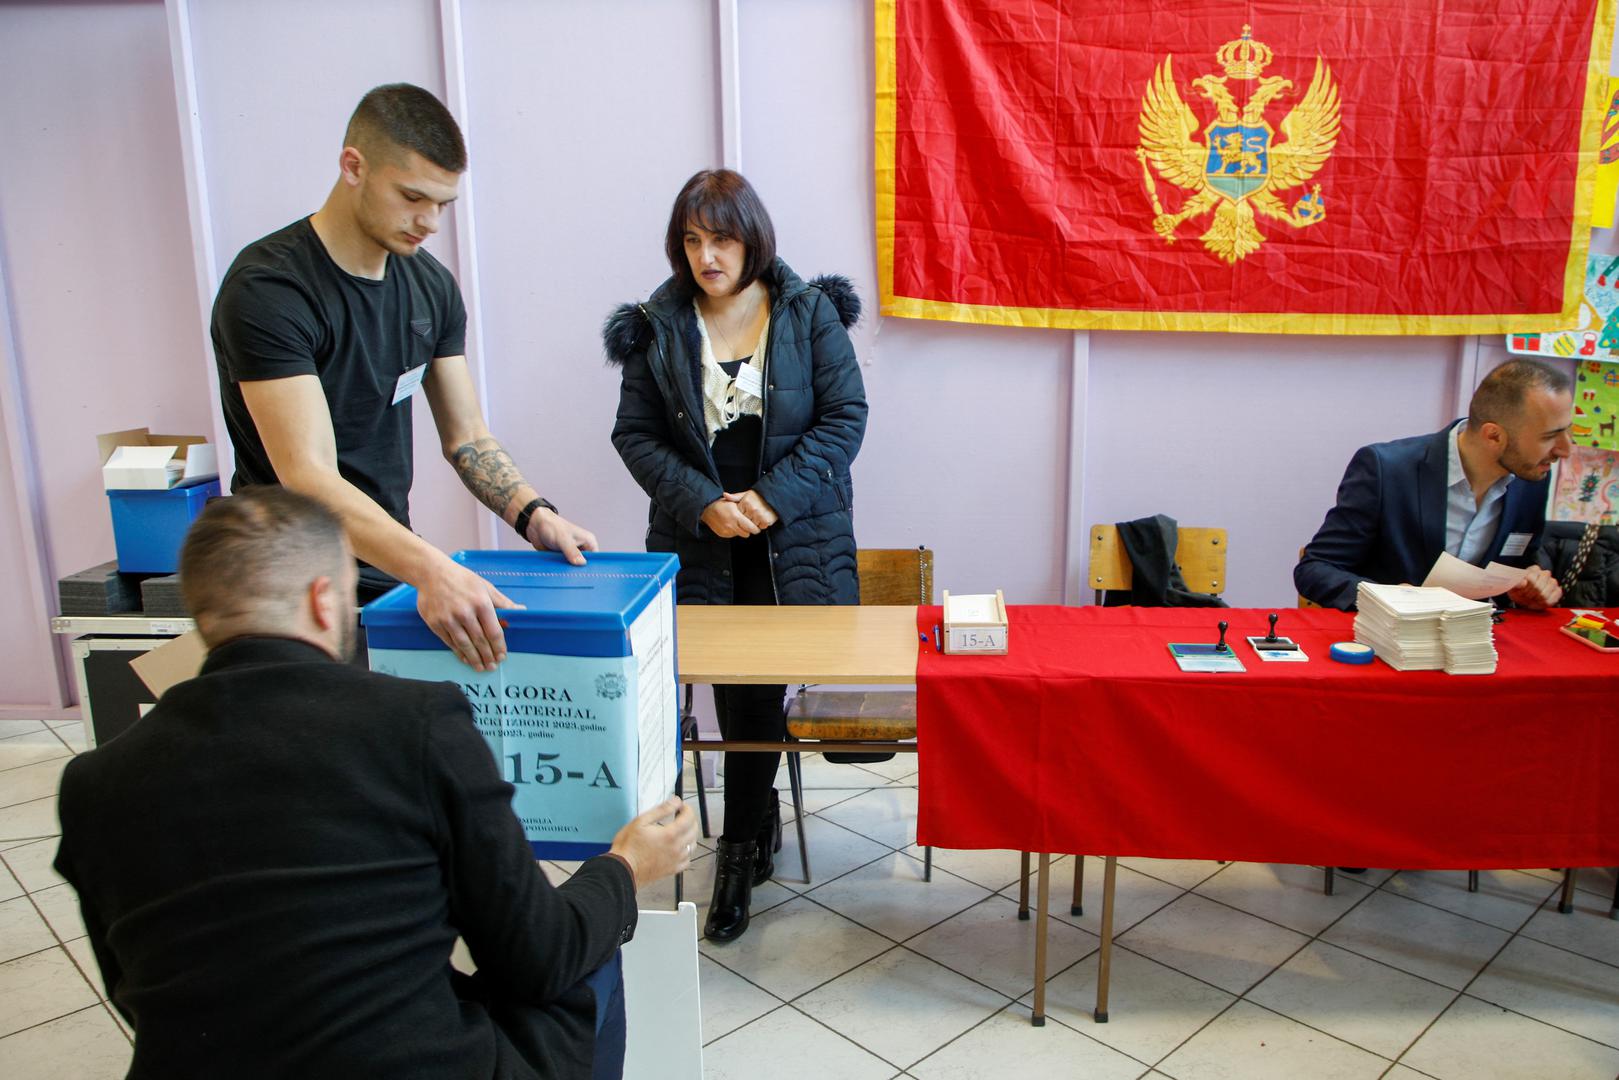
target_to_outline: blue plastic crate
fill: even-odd
[[[207,501],[221,494],[220,481],[215,479],[192,485],[161,490],[116,489],[108,491],[119,572],[169,574],[178,571],[180,548],[191,523],[202,511]]]
[[[468,697],[478,727],[514,793],[513,806],[537,857],[576,860],[604,852],[623,823],[669,795],[680,767],[679,723],[674,632],[674,581],[679,562],[671,555],[635,553],[588,553],[586,566],[576,567],[550,552],[463,551],[452,556],[525,608],[498,611],[505,628],[508,657],[495,672],[478,673],[465,665],[422,623],[413,586],[402,585],[363,608],[371,669],[397,676],[456,683]]]

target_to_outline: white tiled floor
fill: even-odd
[[[1372,871],[1337,877],[1336,896],[1323,896],[1320,868],[1137,859],[1120,861],[1110,1023],[1093,1023],[1101,879],[1101,860],[1088,860],[1082,917],[1069,915],[1072,860],[1055,861],[1046,1028],[1029,1026],[1034,924],[1016,920],[1018,857],[1014,852],[935,851],[933,883],[922,882],[914,819],[916,775],[904,757],[877,767],[836,766],[808,757],[805,770],[812,883],[798,881],[796,840],[790,825],[776,867],[796,898],[781,904],[774,885],[750,931],[733,944],[700,944],[709,1076],[911,1076],[924,1078],[1085,1077],[1101,1080],[1249,1080],[1313,1078],[1612,1080],[1619,1072],[1619,924],[1607,918],[1612,871],[1584,871],[1574,914],[1555,912],[1558,873],[1545,870],[1485,872],[1478,894],[1466,892],[1466,873]],[[687,893],[704,913],[712,871],[691,875]]]
[[[834,765],[806,757],[806,828],[814,880],[800,881],[796,830],[787,825],[776,880],[756,892],[754,923],[736,943],[699,945],[706,1066],[710,1077],[919,1078],[1073,1077],[1100,1080],[1251,1080],[1312,1078],[1611,1080],[1619,1075],[1619,924],[1607,918],[1613,871],[1584,871],[1573,915],[1555,911],[1558,874],[1542,869],[1485,873],[1478,893],[1467,894],[1465,873],[1372,871],[1338,878],[1337,896],[1324,897],[1318,868],[1132,859],[1120,863],[1110,1023],[1093,1023],[1102,863],[1087,861],[1083,916],[1068,913],[1072,859],[1055,860],[1046,1027],[1030,1027],[1034,923],[1016,919],[1018,856],[1012,852],[935,852],[933,882],[922,881],[922,849],[915,845],[915,759],[867,767]],[[130,1059],[129,1035],[105,1003],[71,890],[49,869],[56,845],[54,779],[82,736],[74,725],[8,720],[0,730],[0,1078],[121,1077]],[[684,884],[703,915],[712,881],[713,855],[703,853]],[[668,882],[643,893],[642,907],[667,907],[674,893]],[[553,881],[567,878],[571,864],[545,864]],[[716,827],[722,801],[712,792]]]
[[[55,791],[62,767],[79,748],[80,725],[8,718],[0,722],[0,1036],[0,1077],[17,1080],[69,1077],[86,1080],[124,1076],[131,1057],[131,1039],[102,997],[100,980],[78,914],[77,898],[50,867],[57,845]]]

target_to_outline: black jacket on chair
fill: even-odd
[[[1162,514],[1117,524],[1119,539],[1132,566],[1132,587],[1128,590],[1111,590],[1104,596],[1104,606],[1156,606],[1227,607],[1227,603],[1215,595],[1193,592],[1188,588],[1175,557],[1178,545],[1178,528],[1175,520]]]
[[[631,874],[616,858],[591,859],[560,889],[546,882],[510,808],[510,794],[458,688],[374,674],[333,660],[310,643],[247,637],[214,649],[198,677],[171,688],[152,711],[118,738],[73,760],[62,775],[62,841],[55,866],[79,893],[86,928],[111,1000],[136,1030],[132,1077],[512,1077],[588,1075],[594,1040],[595,997],[579,980],[608,960],[634,930],[636,911]],[[536,1011],[555,1033],[538,1073],[517,1057],[482,1006],[459,999],[453,989],[449,955],[459,932],[479,966],[479,977],[501,1001]]]

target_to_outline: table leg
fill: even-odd
[[[1082,917],[1084,913],[1083,908],[1083,883],[1085,859],[1085,855],[1074,855],[1075,863],[1073,893],[1071,903],[1071,916]]]
[[[1032,1024],[1037,1027],[1045,1026],[1045,1003],[1047,956],[1047,922],[1049,899],[1050,853],[1041,852],[1039,859],[1037,894],[1035,968],[1035,985]]]
[[[1101,939],[1098,973],[1096,1007],[1093,1015],[1096,1023],[1108,1023],[1108,999],[1111,961],[1116,873],[1116,856],[1109,855],[1105,861],[1102,904]]]
[[[1020,921],[1026,921],[1030,918],[1029,899],[1030,853],[1026,851],[1020,853],[1020,884],[1017,917]]]
[[[1564,871],[1564,877],[1561,888],[1560,900],[1558,909],[1560,913],[1567,914],[1573,911],[1573,898],[1577,869],[1573,867],[1567,867]]]

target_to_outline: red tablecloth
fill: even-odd
[[[1353,638],[1349,615],[1327,610],[1282,610],[1279,632],[1296,638],[1310,663],[1264,663],[1241,639],[1266,632],[1266,611],[1025,606],[1009,608],[1011,653],[1000,657],[944,656],[923,645],[917,671],[920,769],[918,840],[943,847],[1442,869],[1619,865],[1619,655],[1601,654],[1557,632],[1568,612],[1510,612],[1495,631],[1500,666],[1493,676],[1461,676],[1339,664],[1327,658],[1330,643]],[[1182,673],[1165,643],[1214,641],[1221,618],[1246,673]],[[930,637],[940,609],[919,611],[919,628]]]

